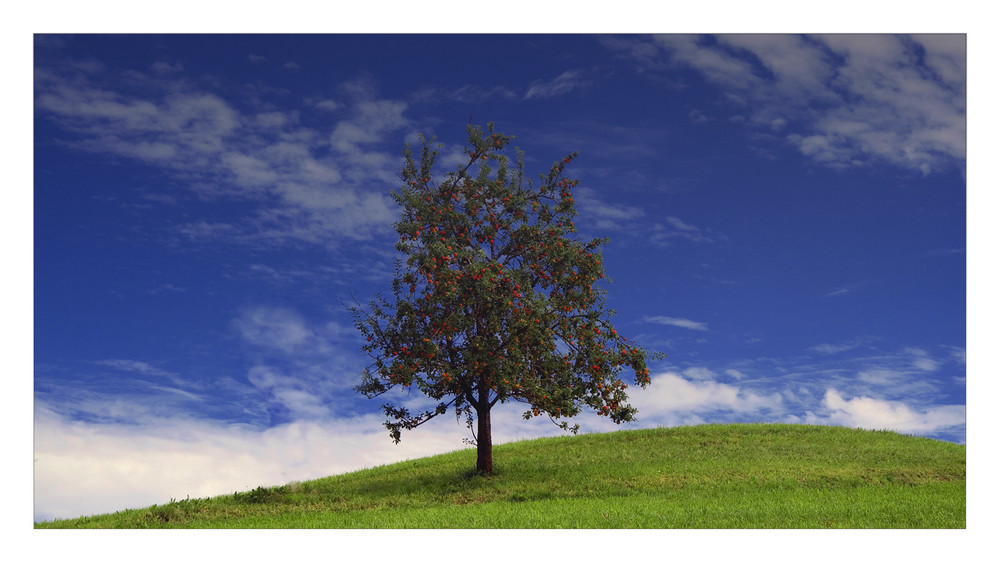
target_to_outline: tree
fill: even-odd
[[[567,236],[575,231],[573,190],[580,182],[563,177],[563,171],[577,156],[576,152],[553,164],[536,189],[524,174],[524,158],[518,149],[514,168],[504,152],[513,137],[494,132],[493,122],[485,131],[470,124],[463,164],[436,182],[432,173],[439,152],[422,136],[419,160],[406,145],[401,189],[391,194],[403,210],[394,230],[400,235],[395,247],[407,257],[397,262],[391,302],[377,294],[366,311],[359,305],[350,308],[356,325],[366,340],[363,350],[373,359],[356,390],[372,399],[393,389],[418,390],[438,403],[435,408],[418,414],[390,403],[383,406],[391,438],[398,444],[403,429],[410,430],[453,408],[456,417],[465,417],[477,448],[477,472],[493,473],[490,411],[497,403],[526,402],[525,419],[547,414],[563,430],[577,431],[562,419],[575,417],[586,406],[618,423],[634,420],[636,409],[627,403],[627,384],[617,376],[623,366],[631,368],[640,387],[648,386],[647,352],[617,333],[609,320],[614,311],[605,312],[604,269],[600,249],[606,238],[585,242]]]

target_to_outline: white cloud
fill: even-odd
[[[266,429],[194,418],[174,409],[156,409],[154,405],[119,400],[89,405],[92,410],[115,408],[117,417],[102,417],[100,423],[85,422],[60,415],[43,400],[35,400],[35,519],[72,517],[164,503],[171,498],[204,497],[319,477],[463,448],[463,438],[471,437],[464,423],[448,413],[411,432],[405,432],[401,443],[394,446],[383,426],[384,417],[375,414],[338,416],[334,406],[322,404],[311,388],[280,370],[260,366],[251,369],[248,377],[255,388],[275,394],[273,399],[292,410],[293,421]],[[690,382],[674,374],[655,375],[649,389],[633,393],[631,402],[640,409],[638,424],[618,426],[589,412],[577,418],[584,432],[602,432],[659,425],[697,424],[704,422],[706,412],[722,410],[755,415],[780,406],[781,399],[707,381]],[[493,409],[494,443],[564,434],[544,417],[526,421],[520,416],[527,406],[516,402]]]
[[[202,497],[320,477],[463,448],[462,439],[471,436],[462,422],[448,413],[411,432],[404,432],[401,444],[393,445],[382,425],[383,417],[373,414],[338,417],[334,407],[324,405],[298,381],[275,369],[256,367],[248,376],[255,387],[274,392],[278,401],[292,409],[296,420],[266,429],[184,417],[169,409],[151,410],[145,405],[117,401],[118,417],[90,424],[59,415],[43,401],[35,401],[35,519],[71,517],[164,503],[171,498]],[[656,373],[647,389],[630,391],[630,403],[639,410],[637,424],[618,426],[589,412],[577,418],[585,432],[604,432],[622,429],[699,424],[724,418],[753,421],[775,419],[796,423],[829,424],[927,434],[964,427],[964,405],[918,406],[862,396],[847,398],[831,387],[821,400],[805,388],[765,394],[742,386],[713,382],[714,371],[696,366],[683,373]],[[545,419],[522,420],[523,404],[499,405],[493,412],[494,444],[563,433]],[[802,415],[787,414],[787,401],[813,405]],[[725,370],[727,374],[736,378],[736,370]]]
[[[386,134],[405,127],[409,124],[409,120],[404,117],[403,113],[407,107],[405,103],[386,100],[369,100],[358,103],[355,109],[355,115],[351,121],[340,122],[331,135],[331,145],[340,152],[351,154],[356,154],[363,151],[362,145],[380,142]]]
[[[290,416],[296,420],[307,420],[316,419],[329,416],[330,411],[320,398],[308,390],[291,388],[274,388],[275,400],[290,411]]]
[[[354,329],[332,322],[321,323],[308,320],[295,310],[283,307],[256,306],[245,309],[232,323],[233,329],[248,344],[253,363],[246,376],[251,387],[240,393],[239,401],[258,414],[258,419],[272,423],[293,420],[326,420],[340,407],[356,397],[352,389],[358,382],[364,363],[363,357],[345,351],[359,349],[358,334]]]
[[[140,403],[127,408],[115,420],[89,424],[60,415],[43,401],[35,401],[35,519],[65,518],[165,503],[172,499],[199,498],[320,477],[464,448],[463,439],[471,436],[464,423],[448,413],[404,435],[401,444],[394,445],[382,425],[384,418],[374,414],[339,417],[328,407],[323,411],[299,382],[275,369],[256,367],[248,376],[256,387],[274,391],[282,403],[295,409],[296,421],[264,429],[185,417],[166,410],[152,411]],[[729,410],[752,415],[780,406],[780,396],[766,396],[711,382],[690,382],[674,374],[655,375],[648,390],[634,392],[631,403],[639,408],[639,423],[620,426],[588,412],[577,418],[584,432],[603,432],[640,427],[703,423],[705,411]],[[520,416],[527,406],[515,402],[492,409],[494,443],[565,434],[544,417],[526,420]]]
[[[471,436],[464,422],[447,413],[411,432],[404,432],[402,441],[395,445],[382,425],[384,418],[376,414],[296,421],[265,429],[171,416],[146,417],[122,424],[96,424],[70,420],[55,413],[43,403],[36,403],[34,430],[34,513],[36,521],[73,517],[166,503],[171,499],[200,498],[317,478],[467,448],[462,440]],[[543,417],[526,421],[520,416],[526,407],[517,403],[493,408],[494,444],[565,433]],[[585,431],[607,431],[621,429],[606,419],[593,415],[581,417]]]
[[[964,366],[966,363],[966,350],[963,346],[962,348],[956,347],[952,347],[951,357],[957,362]]]
[[[480,103],[495,98],[510,100],[518,98],[518,93],[511,89],[503,86],[484,87],[477,85],[466,84],[457,88],[451,89],[426,88],[417,92],[413,97],[422,102],[440,101],[442,98],[465,103]]]
[[[113,148],[114,152],[143,161],[154,162],[165,162],[178,156],[178,149],[173,145],[162,142],[151,142],[147,141],[129,142],[118,140],[107,140],[108,146]]]
[[[279,175],[273,170],[269,164],[258,158],[244,154],[228,152],[221,156],[221,161],[235,177],[237,183],[244,186],[254,187],[274,184]]]
[[[748,124],[767,130],[798,128],[784,137],[810,159],[834,167],[862,165],[878,160],[926,174],[958,163],[964,165],[966,150],[965,76],[966,70],[965,36],[961,35],[904,36],[847,34],[823,36],[755,35],[720,35],[711,40],[700,36],[675,35],[659,36],[650,41],[674,64],[696,69],[709,81],[723,89],[723,99],[746,111]],[[661,69],[665,67],[646,49],[638,49],[629,41],[604,42],[613,49],[628,53],[643,68]]]
[[[313,100],[308,100],[314,107],[328,111],[332,112],[340,109],[343,107],[340,103],[335,100],[329,99],[317,99]]]
[[[76,146],[92,150],[118,152],[136,158],[161,161],[166,153],[186,156],[185,162],[176,162],[171,166],[182,166],[204,156],[219,153],[226,140],[239,126],[239,116],[225,101],[215,95],[197,92],[168,94],[158,100],[139,99],[96,87],[87,82],[73,82],[41,69],[37,71],[38,77],[36,107],[58,117],[63,126],[82,135]],[[132,146],[146,144],[146,149],[137,151]]]
[[[768,81],[751,67],[741,67],[740,71],[752,75],[742,79],[749,85],[757,87],[765,86],[774,91],[770,95],[785,99],[807,97],[812,101],[833,101],[837,98],[826,90],[827,83],[834,75],[830,59],[822,47],[811,41],[792,35],[740,34],[717,36],[718,41],[724,46],[753,55],[772,75]],[[758,114],[757,119],[762,124],[773,127],[775,119],[781,120],[780,110],[764,119]]]
[[[336,149],[345,153],[354,153],[359,151],[359,145],[376,142],[379,137],[372,131],[366,129],[355,123],[341,122],[336,127],[331,136],[331,145]]]
[[[689,112],[689,119],[696,123],[705,123],[715,120],[711,117],[699,110],[695,109]]]
[[[643,420],[676,420],[678,416],[688,413],[705,413],[722,410],[740,414],[757,413],[781,408],[783,398],[778,394],[763,395],[732,385],[707,381],[692,382],[674,373],[663,373],[652,377],[650,385],[645,390],[636,392],[629,402],[638,409]],[[701,371],[697,371],[698,376],[705,374]]]
[[[621,229],[630,230],[645,229],[639,219],[646,214],[641,208],[627,205],[610,203],[602,200],[596,190],[582,187],[574,190],[574,196],[581,216],[592,222],[592,227],[601,230],[614,230]]]
[[[933,372],[938,370],[939,366],[939,362],[930,357],[927,351],[917,348],[907,348],[903,351],[909,355],[914,369],[925,372]]]
[[[456,449],[462,445],[456,429],[409,433],[398,447],[392,443],[381,426],[381,419],[370,416],[326,422],[296,422],[262,430],[211,422],[164,418],[144,425],[124,424],[92,424],[67,420],[36,404],[34,465],[35,519],[63,518],[161,504],[173,499],[207,497],[297,480],[305,480]]]
[[[957,428],[966,425],[966,405],[941,405],[913,408],[902,402],[881,400],[863,396],[846,399],[836,389],[827,389],[822,405],[830,410],[829,420],[834,424],[869,429],[884,429],[905,433],[928,434]]]
[[[145,375],[150,375],[160,377],[168,377],[172,378],[177,376],[177,374],[160,369],[146,362],[131,360],[113,359],[94,362],[99,365],[103,365],[117,368],[126,371],[136,372]]]
[[[331,396],[329,385],[320,385],[307,373],[300,373],[298,377],[287,376],[276,367],[259,365],[250,369],[247,375],[249,382],[262,393],[270,408],[281,407],[288,410],[287,418],[294,420],[309,421],[327,419],[331,416],[331,405],[328,400]]]
[[[827,293],[823,295],[826,298],[844,295],[851,293],[853,290],[849,288],[838,288]]]
[[[854,349],[860,346],[860,342],[848,342],[850,343],[835,344],[823,343],[809,348],[809,350],[825,354],[834,354]]]
[[[920,34],[911,37],[925,48],[924,61],[927,66],[936,73],[938,79],[946,83],[956,84],[965,82],[966,74],[966,43],[965,38],[944,34],[929,34],[925,35]]]
[[[676,217],[670,216],[666,220],[670,225],[679,230],[683,231],[692,232],[696,232],[700,230],[698,228],[688,224]]]
[[[707,331],[708,329],[707,323],[692,321],[687,319],[662,316],[648,316],[643,319],[648,322],[685,328],[702,331]]]
[[[368,239],[373,231],[387,229],[397,216],[387,190],[397,181],[398,150],[384,152],[381,143],[407,132],[406,103],[378,98],[370,84],[346,85],[348,116],[326,133],[300,126],[298,110],[242,113],[220,95],[191,88],[182,76],[168,78],[133,72],[129,75],[147,88],[137,88],[127,83],[116,84],[106,69],[70,73],[41,68],[36,69],[36,109],[72,134],[69,144],[80,149],[122,156],[160,167],[178,178],[200,197],[235,199],[260,203],[255,212],[246,214],[239,223],[227,224],[198,219],[177,227],[177,232],[187,237],[253,244],[282,244],[290,239],[331,246],[350,239]],[[342,107],[340,103],[321,103],[325,108]]]
[[[581,71],[570,70],[562,73],[554,79],[547,81],[535,81],[528,89],[524,97],[525,99],[554,97],[563,95],[573,90],[587,86],[590,82]]]
[[[703,367],[692,367],[686,369],[682,372],[685,378],[693,380],[713,380],[716,378],[716,374],[707,368]]]
[[[248,309],[235,321],[235,325],[243,338],[256,346],[277,349],[287,354],[291,354],[301,350],[306,345],[315,346],[315,336],[310,329],[306,327],[305,320],[294,310],[278,307],[265,307],[261,306]]]
[[[149,67],[150,71],[156,74],[168,74],[180,72],[184,70],[183,64],[179,62],[175,63],[171,63],[164,61],[159,61],[152,63]]]
[[[907,378],[907,374],[894,370],[882,368],[876,368],[862,371],[858,373],[859,380],[867,383],[882,386],[894,385],[902,382]]]
[[[717,50],[700,47],[700,37],[695,35],[672,34],[654,37],[654,42],[670,52],[673,60],[694,66],[712,80],[733,88],[744,90],[756,85],[759,81],[753,73],[752,66],[747,62]]]
[[[650,236],[650,241],[655,244],[668,245],[671,239],[680,238],[699,243],[712,243],[719,239],[726,239],[723,235],[708,229],[703,229],[688,223],[675,216],[669,216],[665,218],[664,223],[655,223],[649,228]]]

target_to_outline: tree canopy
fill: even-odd
[[[419,413],[391,403],[383,405],[391,438],[399,443],[402,430],[412,429],[450,410],[467,420],[478,449],[477,470],[487,474],[493,471],[490,411],[495,404],[514,401],[526,404],[525,419],[546,415],[562,428],[576,432],[566,421],[588,407],[618,423],[632,421],[637,410],[626,402],[628,385],[618,374],[624,366],[630,368],[639,387],[648,385],[647,351],[618,333],[609,321],[614,312],[606,309],[605,273],[601,250],[607,239],[578,240],[573,219],[576,214],[573,192],[580,182],[564,177],[564,170],[578,156],[575,152],[554,163],[535,185],[524,173],[524,154],[517,150],[513,164],[505,152],[514,137],[498,133],[491,122],[486,129],[471,125],[461,166],[435,179],[435,164],[439,155],[433,139],[421,138],[418,156],[406,145],[401,187],[391,194],[402,210],[395,229],[399,236],[396,247],[406,258],[397,262],[391,301],[378,294],[366,310],[358,304],[350,309],[365,340],[363,350],[372,360],[356,390],[372,399],[397,388],[420,392],[437,402],[435,407]]]

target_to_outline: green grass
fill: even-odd
[[[474,474],[475,451],[470,449],[304,482],[205,499],[193,499],[112,514],[35,524],[37,528],[698,528],[965,528],[965,446],[893,433],[820,426],[753,424],[736,424],[642,430],[540,439],[505,444],[494,447],[495,474],[487,478]]]

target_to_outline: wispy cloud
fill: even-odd
[[[623,204],[609,203],[595,190],[591,188],[581,187],[575,190],[574,197],[579,209],[581,223],[586,222],[587,226],[600,232],[618,231],[637,232],[643,229],[643,223],[638,220],[645,215],[645,211],[638,207]]]
[[[907,394],[912,397],[932,397],[936,391],[936,375],[947,368],[964,370],[960,357],[955,355],[952,347],[938,353],[917,347],[907,347],[893,351],[881,351],[875,347],[876,340],[869,337],[860,337],[848,341],[837,343],[824,343],[810,347],[807,351],[817,353],[815,360],[822,363],[833,362],[845,369],[846,379],[837,383],[840,389],[852,392],[873,392],[877,387],[880,393],[890,391],[900,396]],[[859,381],[869,387],[850,387]],[[824,359],[832,355],[837,359]]]
[[[853,341],[834,344],[830,343],[825,343],[813,346],[808,349],[811,351],[818,352],[822,354],[835,354],[855,349],[863,345],[863,342],[859,340],[853,340]]]
[[[673,239],[681,239],[697,243],[711,243],[721,240],[725,240],[725,236],[713,230],[698,227],[686,222],[675,216],[668,216],[661,222],[654,223],[649,229],[649,242],[660,245],[669,245]]]
[[[293,420],[306,420],[325,419],[331,416],[330,404],[323,396],[328,394],[316,387],[312,378],[288,376],[277,368],[263,365],[259,365],[250,369],[247,375],[248,380],[257,390],[261,391],[271,408],[280,407],[288,411],[286,416]]]
[[[617,38],[604,44],[632,59],[639,67],[655,72],[667,67],[663,61],[697,70],[711,83],[722,89],[721,101],[727,102],[744,122],[776,140],[782,139],[816,162],[834,167],[859,166],[878,160],[927,174],[957,164],[963,167],[966,153],[965,134],[966,53],[964,35],[905,36],[844,34],[827,36],[755,35],[706,36],[667,35],[646,39]]]
[[[465,103],[480,103],[495,99],[514,100],[520,97],[519,92],[505,86],[494,86],[490,87],[471,84],[466,84],[455,88],[447,88],[429,87],[418,90],[409,98],[415,103],[435,103],[443,101],[451,101]]]
[[[201,416],[210,417],[225,409],[224,405],[208,400],[203,388],[176,378],[165,379],[162,375],[149,378],[132,371],[125,375],[112,373],[88,372],[82,382],[53,380],[52,378],[36,375],[34,392],[36,408],[40,405],[78,421],[102,424],[140,424],[144,421],[158,417],[175,415],[190,418],[192,413],[199,412]]]
[[[858,372],[857,376],[860,381],[872,385],[879,386],[898,385],[904,382],[907,378],[906,372],[885,368],[874,368],[870,369],[865,369]]]
[[[663,316],[646,316],[643,320],[647,322],[678,327],[701,331],[707,331],[708,329],[707,323],[692,321],[687,319]]]
[[[780,392],[784,398],[788,422],[874,427],[881,421],[886,429],[961,441],[965,435],[964,419],[955,413],[964,413],[963,398],[947,393],[954,380],[963,378],[965,370],[960,353],[951,347],[941,347],[936,351],[911,346],[888,352],[876,348],[877,341],[869,337],[860,337],[843,343],[817,345],[808,350],[819,355],[784,358],[762,358],[687,368],[682,372],[685,376],[697,380],[694,375],[733,371],[741,375],[737,380],[746,390]]]
[[[109,360],[96,361],[95,364],[113,367],[125,371],[138,373],[143,375],[147,375],[170,378],[177,377],[177,374],[158,368],[146,362],[132,360],[115,359]]]
[[[966,348],[952,347],[950,354],[953,359],[958,362],[964,366],[966,363]]]
[[[286,354],[302,353],[305,348],[314,349],[323,344],[310,329],[306,327],[305,321],[301,315],[290,309],[278,307],[254,307],[245,310],[242,314],[234,323],[241,336],[250,343],[256,346],[276,349]]]
[[[363,366],[363,358],[346,350],[357,350],[360,344],[356,331],[332,321],[326,322],[310,321],[294,309],[270,306],[253,306],[245,309],[232,323],[233,328],[246,345],[253,364],[247,372],[246,379],[250,386],[247,402],[256,402],[267,414],[267,423],[278,423],[293,420],[321,420],[331,417],[339,406],[349,403],[355,397],[350,388],[358,382]]]
[[[928,352],[919,348],[907,348],[903,351],[911,356],[912,363],[912,367],[917,370],[925,372],[933,372],[938,370],[940,365],[938,361],[930,357]]]
[[[335,127],[331,135],[331,145],[335,150],[348,154],[357,154],[363,152],[364,146],[379,142],[389,133],[407,127],[410,121],[403,115],[408,105],[404,102],[386,100],[362,100],[355,104],[353,115],[350,119],[342,121]]]
[[[79,149],[105,153],[152,165],[172,174],[200,198],[241,200],[257,206],[239,222],[202,217],[177,226],[176,232],[182,236],[261,245],[298,241],[330,246],[349,240],[364,239],[389,226],[396,217],[386,191],[396,181],[397,151],[386,152],[381,142],[410,132],[406,102],[378,98],[374,85],[364,80],[343,85],[340,101],[319,101],[325,111],[339,111],[341,119],[327,132],[299,124],[299,110],[246,112],[215,92],[203,90],[182,74],[166,76],[128,71],[129,82],[116,79],[112,71],[103,67],[80,69],[71,65],[67,68],[36,68],[36,109],[67,131],[63,142]]]
[[[717,374],[708,368],[699,366],[700,367],[691,367],[684,370],[682,374],[686,379],[706,381],[714,380],[717,376]]]
[[[524,99],[557,97],[568,93],[574,90],[586,87],[590,85],[591,81],[583,71],[573,70],[569,70],[550,80],[541,80],[533,82],[528,88]]]
[[[811,350],[823,354],[835,354],[838,352],[844,352],[856,348],[857,344],[818,344],[809,349]]]
[[[173,387],[164,387],[162,383],[153,385],[155,392],[172,392],[189,399],[202,400],[202,397],[192,394],[188,390],[200,390],[199,386],[181,374],[162,369],[143,361],[120,359],[111,359],[91,362],[92,365],[111,367],[118,371],[132,376],[132,380],[126,385],[122,385],[122,389],[135,386],[141,382],[150,383],[156,383],[162,381],[168,382]]]

